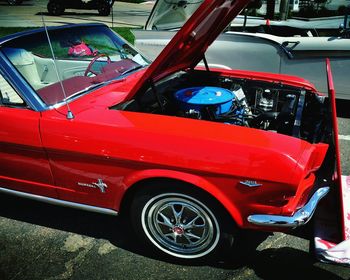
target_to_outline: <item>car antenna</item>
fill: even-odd
[[[60,78],[58,71],[58,70],[54,53],[50,38],[47,27],[45,23],[43,12],[41,13],[43,26],[45,30],[45,31],[48,41],[51,53],[53,60],[54,67],[56,74],[58,80],[61,86],[62,92],[64,96],[65,103],[67,107],[67,111],[66,118],[69,119],[74,119],[74,116],[70,108],[69,104],[67,100],[67,96],[61,79]]]

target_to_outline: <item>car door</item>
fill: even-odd
[[[114,208],[117,199],[122,191],[119,187],[121,179],[126,172],[127,174],[128,167],[110,158],[109,153],[108,143],[114,143],[114,139],[118,139],[119,135],[116,126],[109,127],[93,119],[99,119],[98,114],[102,112],[98,110],[88,113],[79,113],[80,109],[76,107],[72,106],[72,110],[74,115],[74,119],[67,119],[64,111],[65,107],[61,107],[56,110],[43,112],[41,123],[41,132],[43,144],[47,151],[51,166],[59,199],[65,201],[105,208]],[[106,114],[102,114],[102,118],[106,117]],[[88,115],[86,120],[84,116]],[[118,123],[117,119],[114,120]]]
[[[42,146],[39,128],[40,113],[29,108],[15,89],[7,80],[3,70],[0,67],[0,118],[1,122],[0,137],[0,190],[5,191],[12,190],[50,197],[56,197],[56,192],[53,187],[53,181],[48,160],[45,152]]]

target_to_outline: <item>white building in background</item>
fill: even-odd
[[[298,0],[289,0],[289,4],[291,11],[295,12],[299,11],[300,5],[300,1]]]
[[[329,10],[339,10],[337,9],[341,6],[349,6],[350,4],[350,0],[328,0],[325,5],[325,7]],[[307,6],[309,2],[315,2],[312,0],[300,0],[300,7],[302,7]]]
[[[326,8],[330,10],[337,10],[341,6],[350,6],[350,0],[328,0],[325,5]],[[310,2],[315,2],[312,0],[288,0],[289,2],[289,6],[290,10],[294,12],[298,12],[300,8],[307,6]],[[258,11],[258,13],[262,14],[266,14],[266,7],[267,0],[263,0],[262,2],[263,2],[262,6]],[[280,10],[280,6],[281,0],[276,0],[275,3],[275,11],[277,14]]]
[[[332,10],[339,10],[337,9],[341,6],[350,6],[350,0],[330,0],[332,1],[327,1],[326,5],[325,6],[327,9]]]
[[[295,12],[299,11],[299,5],[301,1],[299,0],[288,0],[289,2],[289,6],[291,11]],[[266,14],[267,2],[267,0],[263,0],[262,2],[262,6],[258,11],[258,13],[262,14]],[[275,3],[275,11],[277,14],[280,10],[280,6],[281,0],[276,0]]]

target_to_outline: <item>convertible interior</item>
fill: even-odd
[[[136,50],[104,25],[92,24],[83,28],[78,25],[70,28],[51,30],[49,39],[43,32],[39,33],[32,33],[14,40],[11,40],[1,46],[1,50],[28,83],[37,93],[47,105],[54,105],[74,95],[80,94],[95,86],[114,79],[130,70],[142,66],[147,65],[148,61],[143,58]],[[63,93],[62,85],[64,89]]]
[[[112,62],[108,56],[108,60],[104,55],[92,59],[56,59],[55,61],[51,58],[46,58],[35,55],[23,49],[19,49],[16,57],[12,57],[12,62],[19,71],[47,105],[52,105],[62,100],[61,80],[65,90],[66,98],[93,85],[107,81],[117,77],[127,69],[137,66],[137,63],[130,59],[120,59]],[[59,79],[58,79],[54,64],[56,63]]]

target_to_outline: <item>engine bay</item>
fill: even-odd
[[[158,114],[217,122],[229,125],[236,125],[271,131],[304,139],[312,143],[327,142],[329,127],[329,118],[327,102],[325,98],[307,90],[282,84],[249,79],[244,79],[227,76],[221,76],[215,72],[191,71],[177,73],[155,84],[150,83],[136,98],[125,103],[116,105],[112,109]]]

